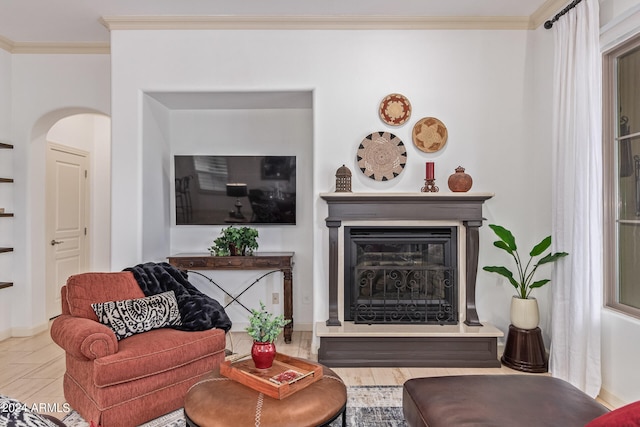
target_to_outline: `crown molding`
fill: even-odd
[[[568,2],[567,0],[548,0],[540,6],[530,17],[531,23],[531,29],[535,29],[542,25],[545,22],[550,19],[564,7]]]
[[[109,31],[116,30],[535,30],[565,6],[568,0],[547,0],[530,17],[524,16],[455,17],[403,16],[104,16],[99,20]],[[15,42],[0,35],[0,49],[16,54],[110,54],[110,43],[56,43],[34,42]]]
[[[101,18],[101,22],[111,31],[116,30],[418,30],[441,29],[480,30],[525,30],[530,28],[530,17],[504,17],[498,16],[480,17],[376,16],[106,16]]]
[[[4,37],[0,36],[0,49],[2,49],[6,51],[11,53],[13,49],[14,43],[10,40]]]
[[[11,53],[20,54],[110,54],[110,45],[108,42],[84,43],[49,43],[27,42],[16,42]]]
[[[92,43],[51,43],[29,42],[14,42],[4,37],[0,36],[0,49],[3,49],[13,54],[110,54],[110,45],[108,42]]]

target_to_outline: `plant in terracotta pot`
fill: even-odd
[[[260,310],[252,309],[249,319],[249,326],[245,329],[249,335],[254,341],[251,352],[251,356],[257,369],[266,369],[271,367],[276,354],[276,348],[274,342],[283,330],[283,329],[291,320],[285,320],[283,315],[275,316],[267,311],[264,303],[260,302]]]
[[[257,240],[259,233],[257,229],[249,227],[235,227],[232,225],[222,230],[220,236],[214,240],[214,244],[209,249],[210,253],[217,256],[242,255],[252,254],[259,246]]]
[[[541,255],[551,246],[551,236],[547,236],[529,252],[529,259],[525,265],[519,255],[515,237],[511,232],[502,226],[491,224],[489,226],[499,238],[493,245],[509,254],[515,262],[517,275],[504,266],[484,266],[483,270],[496,273],[508,279],[509,283],[516,289],[517,295],[513,297],[511,307],[511,324],[521,329],[533,329],[538,326],[539,316],[537,301],[530,296],[533,289],[539,288],[549,283],[551,279],[545,279],[534,281],[534,276],[539,266],[553,263],[569,254],[565,252],[550,252],[543,256]]]

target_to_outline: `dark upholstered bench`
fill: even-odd
[[[469,427],[491,426],[496,427],[583,427],[592,420],[609,412],[605,407],[569,383],[553,377],[533,375],[475,375],[471,376],[460,376],[417,378],[406,381],[403,388],[403,410],[406,421],[410,427]]]

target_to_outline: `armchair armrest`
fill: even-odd
[[[118,350],[118,342],[113,331],[108,327],[100,323],[89,319],[64,314],[54,319],[50,331],[53,341],[70,354],[79,359],[92,360],[116,353]]]

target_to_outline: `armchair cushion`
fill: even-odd
[[[98,321],[97,317],[90,304],[111,301],[141,298],[145,297],[145,295],[138,285],[131,272],[108,273],[98,272],[94,273],[92,272],[72,276],[68,279],[65,287],[66,291],[63,296],[68,307],[70,314],[76,317],[81,317],[93,320]]]
[[[164,327],[182,325],[177,301],[173,290],[162,293],[142,298],[98,303],[91,304],[99,322],[109,327],[114,331],[116,338],[120,340],[136,334]]]
[[[216,353],[224,354],[225,338],[224,330],[215,330],[188,332],[167,328],[154,330],[141,334],[137,334],[119,342],[119,349],[117,353],[95,360],[93,364],[92,377],[92,383],[99,388],[107,387],[132,381],[138,379],[155,376],[159,376],[178,367],[190,365],[199,360],[204,359]]]

